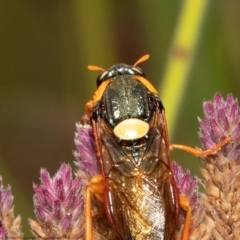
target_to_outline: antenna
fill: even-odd
[[[89,65],[88,68],[89,70],[94,71],[100,71],[104,72],[106,70],[102,68],[97,66]]]
[[[149,59],[150,55],[148,54],[147,54],[143,56],[134,64],[134,67],[138,65],[138,64],[143,62]]]

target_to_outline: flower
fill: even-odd
[[[77,149],[78,150],[74,152],[75,159],[78,161],[74,162],[79,169],[84,171],[88,177],[89,181],[91,177],[96,175],[100,173],[99,158],[98,160],[97,154],[92,128],[90,125],[86,124],[83,125],[78,123],[79,124],[76,124],[77,131],[75,134],[75,144]]]
[[[60,168],[52,179],[49,174],[45,169],[41,169],[41,184],[39,185],[34,184],[33,187],[35,192],[34,199],[34,204],[37,221],[30,220],[30,225],[34,235],[39,238],[57,238],[62,239],[66,238],[71,239],[78,239],[83,236],[84,216],[84,205],[82,180],[80,176],[72,177],[72,170],[70,166],[63,163]]]
[[[231,136],[233,143],[226,146],[221,149],[221,151],[227,158],[235,160],[239,158],[240,154],[240,109],[238,105],[238,100],[233,98],[233,97],[230,93],[227,97],[225,102],[223,98],[220,94],[215,94],[213,102],[208,101],[203,103],[203,107],[205,119],[199,119],[200,129],[199,135],[204,149],[209,149],[227,137]]]
[[[189,170],[183,171],[183,169],[176,162],[172,162],[172,169],[176,184],[178,188],[180,195],[184,196],[189,202],[191,209],[192,216],[191,219],[191,223],[190,236],[191,234],[191,230],[195,228],[199,223],[198,222],[199,215],[201,214],[202,208],[202,201],[199,197],[198,186],[198,181],[199,181],[197,177],[192,177],[190,176],[190,172]],[[181,239],[183,227],[184,221],[185,223],[186,214],[185,210],[184,210],[180,208],[179,223],[179,227],[176,232],[175,234],[175,238],[176,240]]]
[[[201,215],[200,221],[193,231],[190,240],[205,239],[228,239],[235,240],[239,239],[240,231],[239,223],[240,221],[240,204],[239,200],[240,194],[240,155],[239,151],[240,143],[240,110],[237,99],[234,100],[233,96],[229,94],[225,101],[220,94],[216,94],[212,102],[204,102],[203,105],[205,119],[199,119],[200,129],[199,135],[204,149],[209,149],[227,137],[231,136],[232,141],[224,146],[214,154],[208,155],[202,158],[204,163],[204,168],[200,169],[204,179],[201,181],[206,193],[202,195],[202,199],[203,203],[200,216]]]
[[[190,201],[191,208],[194,209],[198,199],[198,179],[197,177],[193,177],[193,179],[190,175],[190,171],[188,169],[185,173],[182,169],[176,162],[173,162],[172,165],[173,172],[175,180],[179,190],[180,194],[185,197]]]
[[[3,187],[2,178],[0,175],[0,239],[22,239],[23,234],[22,233],[20,229],[21,227],[21,219],[19,215],[17,218],[14,218],[13,206],[12,205],[13,201],[13,197],[12,195],[10,185],[6,188]]]

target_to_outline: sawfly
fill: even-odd
[[[133,65],[119,64],[113,66],[107,70],[94,66],[89,66],[89,70],[98,70],[102,72],[97,79],[97,88],[92,100],[86,104],[85,109],[93,129],[94,137],[101,168],[101,174],[93,177],[86,191],[86,225],[85,240],[93,240],[92,213],[92,204],[91,200],[92,194],[102,203],[106,217],[112,230],[119,240],[157,240],[172,240],[177,227],[179,216],[179,212],[181,208],[186,211],[186,215],[182,235],[182,240],[188,240],[191,215],[191,207],[188,200],[180,194],[173,175],[171,163],[170,150],[176,148],[184,150],[197,156],[201,156],[214,153],[229,141],[229,137],[210,150],[203,151],[181,145],[170,145],[169,141],[164,107],[155,88],[147,79],[142,69],[136,65],[148,59],[150,55],[145,55]]]

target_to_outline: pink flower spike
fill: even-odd
[[[220,151],[224,156],[228,158],[228,155],[231,151],[231,157],[234,156],[233,161],[240,157],[240,153],[237,149],[237,147],[240,143],[240,109],[238,106],[238,100],[233,98],[232,94],[227,95],[226,102],[220,94],[216,94],[212,102],[204,102],[203,107],[205,119],[199,119],[200,127],[199,135],[204,149],[208,149],[213,146],[212,143],[215,145],[217,144],[227,137],[232,137],[232,143],[229,143],[223,147]]]
[[[41,169],[41,181],[40,185],[34,185],[34,189],[35,193],[34,198],[34,204],[37,221],[30,220],[30,224],[34,235],[37,237],[53,238],[52,237],[61,239],[64,238],[75,239],[76,236],[83,236],[83,228],[84,220],[83,215],[84,203],[82,191],[83,186],[81,177],[72,178],[72,170],[69,165],[63,164],[54,176],[51,178],[49,174],[46,170]],[[75,226],[79,226],[77,231]]]
[[[198,199],[198,178],[196,177],[191,178],[190,173],[188,169],[185,173],[182,169],[176,162],[173,162],[172,165],[173,172],[175,180],[181,195],[189,199],[192,210],[196,205],[196,203]]]
[[[239,239],[239,209],[238,205],[240,193],[239,185],[240,157],[240,109],[238,105],[238,100],[233,98],[233,97],[230,93],[225,100],[220,94],[216,94],[212,102],[207,102],[203,103],[204,114],[205,118],[200,120],[200,128],[199,135],[204,149],[208,149],[219,143],[227,137],[231,137],[232,141],[223,146],[214,153],[202,157],[204,167],[200,169],[203,176],[201,183],[206,192],[202,194],[201,207],[196,208],[196,214],[191,221],[197,223],[193,229],[191,235],[191,240],[206,239],[233,239]]]
[[[96,148],[94,139],[93,134],[92,128],[90,125],[84,124],[85,125],[80,124],[76,124],[77,130],[76,134],[75,135],[75,142],[77,150],[77,151],[74,152],[74,156],[76,160],[75,164],[78,168],[86,173],[89,179],[93,176],[99,174],[100,172],[99,160],[97,156]]]
[[[21,218],[19,217],[15,218],[14,216],[13,207],[13,197],[12,195],[10,186],[6,187],[5,189],[2,182],[2,178],[0,175],[0,239],[15,239],[19,240],[22,239],[23,235],[21,231]]]

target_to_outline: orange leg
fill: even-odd
[[[192,154],[198,157],[200,157],[216,153],[216,151],[220,150],[224,145],[228,143],[232,140],[231,137],[229,137],[220,142],[210,149],[206,150],[205,151],[192,148],[184,145],[172,144],[170,147],[171,150],[176,149],[178,149],[183,150]]]
[[[92,211],[91,213],[92,207],[91,199],[92,193],[102,204],[104,201],[103,195],[104,187],[104,180],[102,175],[97,175],[93,177],[92,178],[89,185],[87,187],[86,191],[85,210],[86,214],[85,231],[85,239],[88,240],[93,240],[92,218]]]
[[[180,206],[186,211],[186,215],[184,225],[182,232],[181,240],[188,240],[189,238],[189,233],[191,217],[191,210],[190,203],[188,199],[181,195],[180,196]]]

